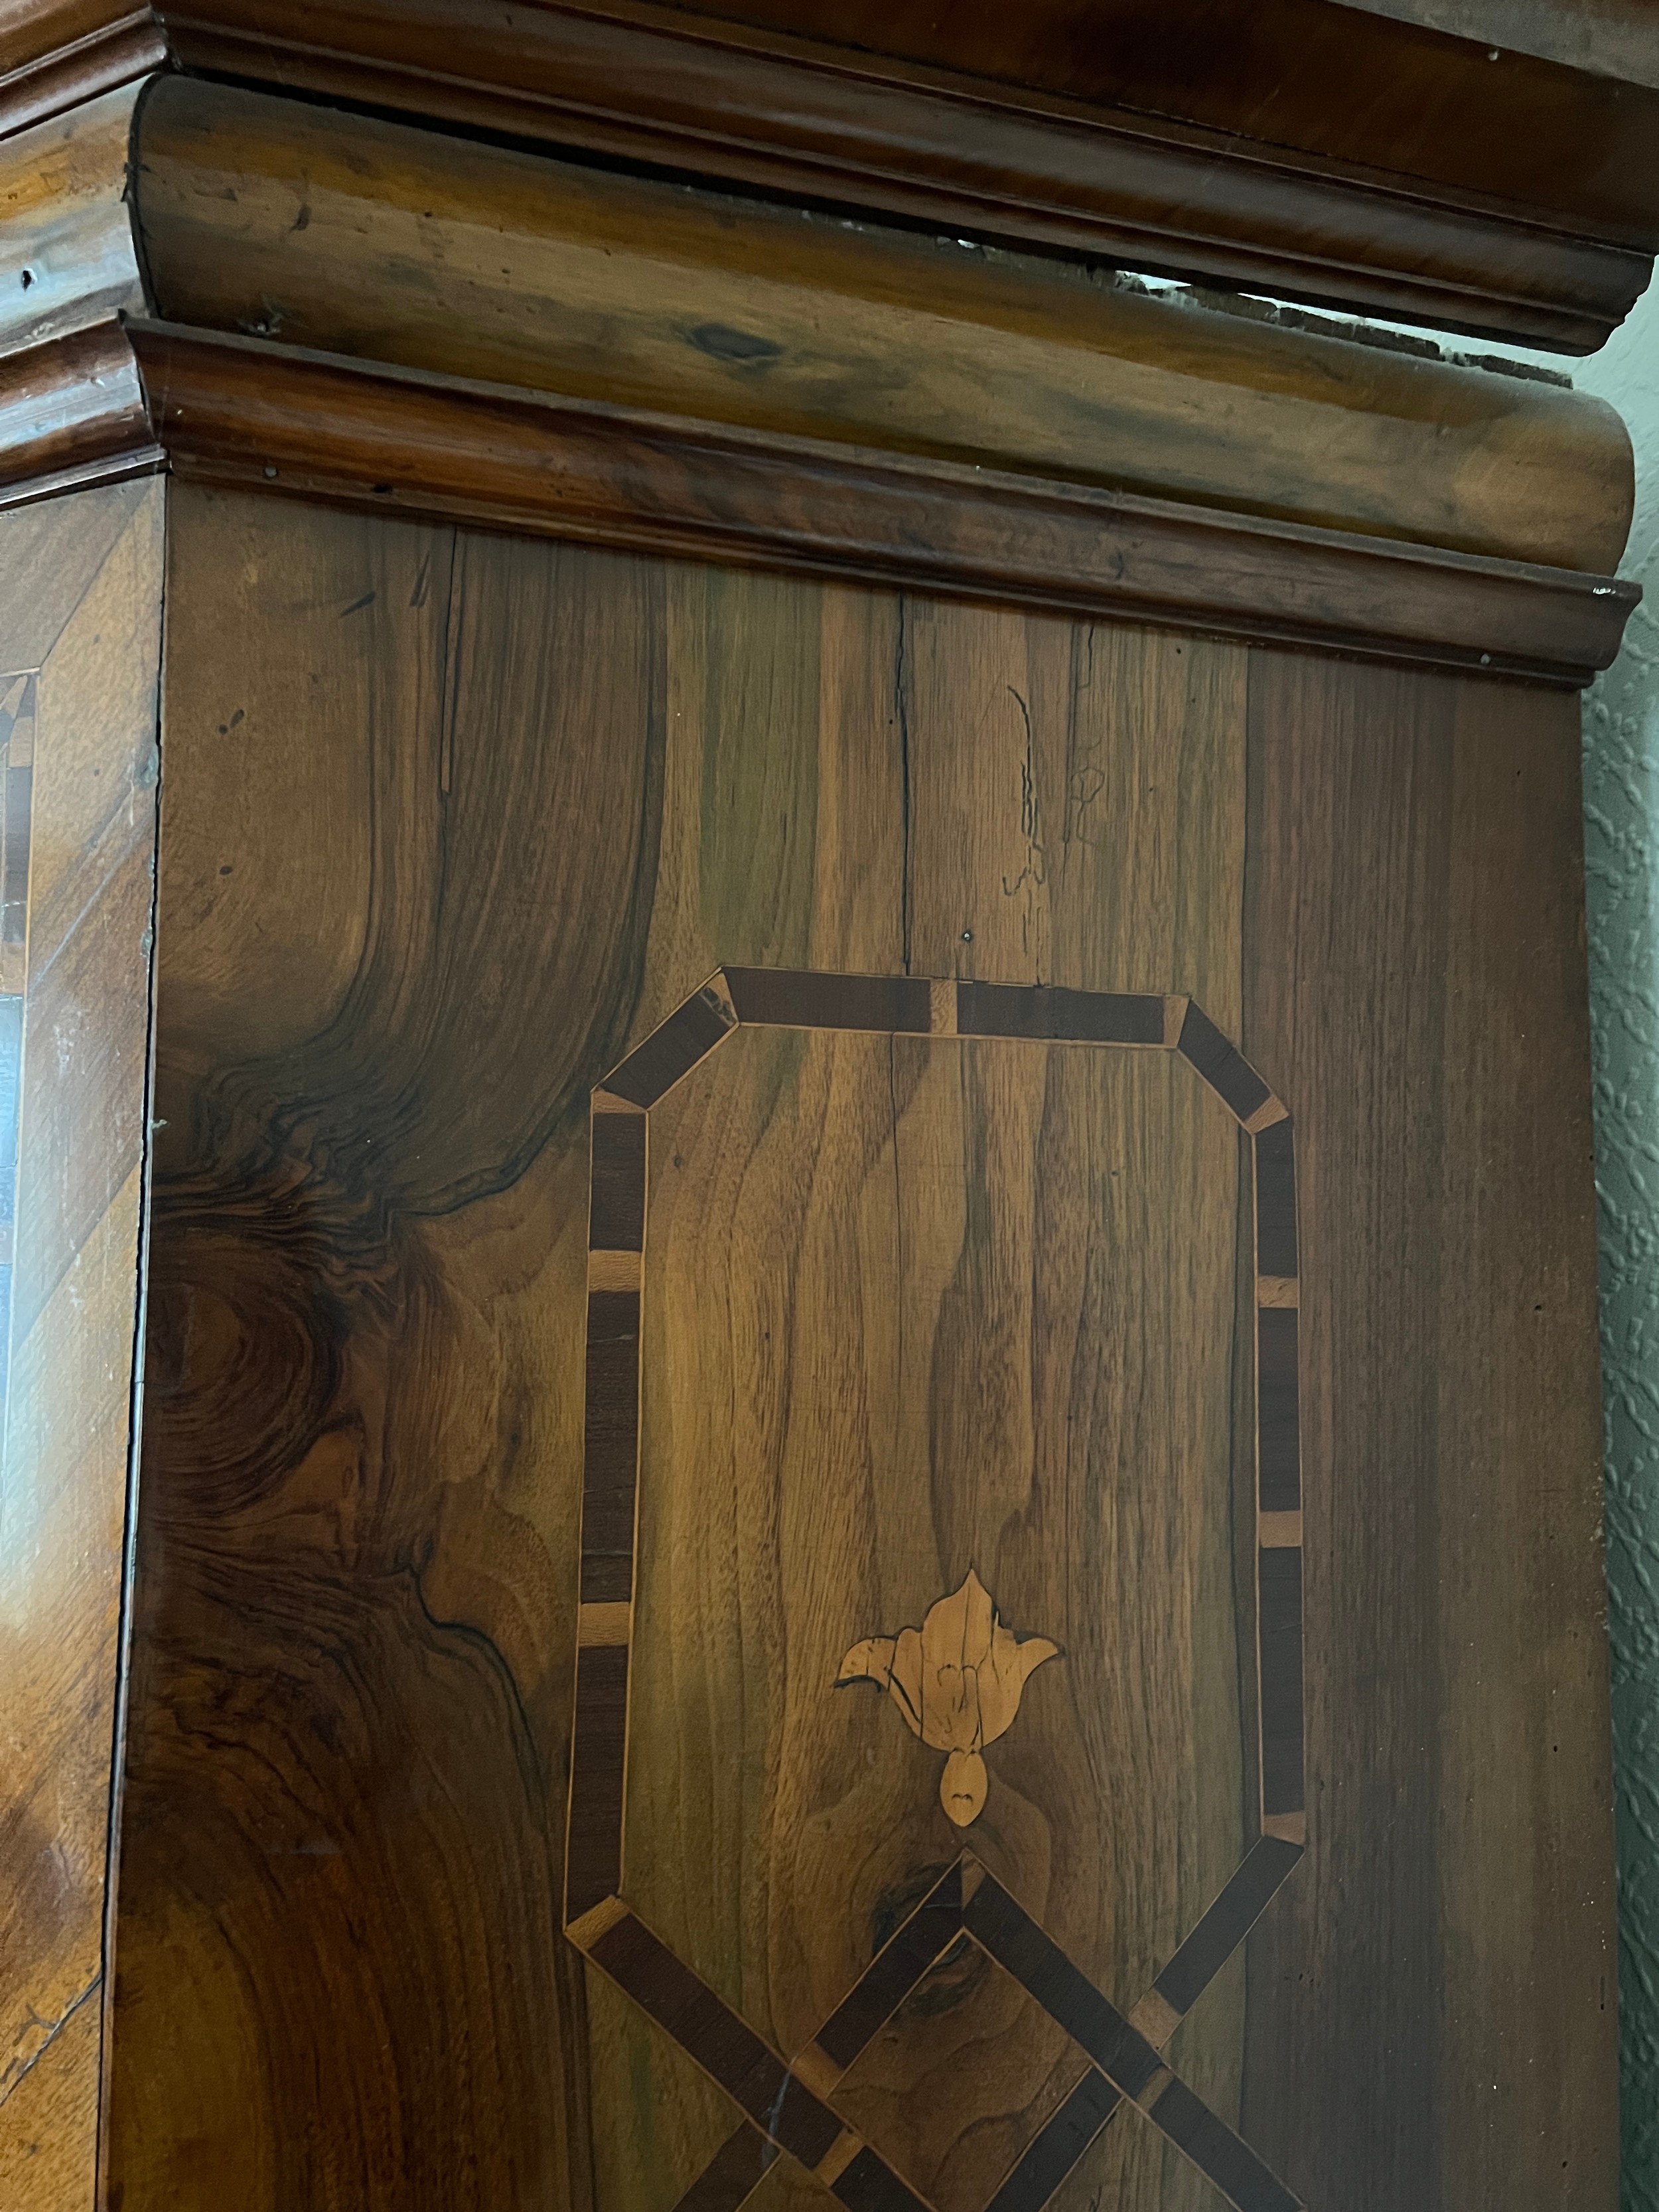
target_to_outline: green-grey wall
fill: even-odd
[[[1572,368],[1575,385],[1611,400],[1629,424],[1637,458],[1638,510],[1623,572],[1642,581],[1649,597],[1632,619],[1622,655],[1585,698],[1584,759],[1589,941],[1595,1068],[1614,1756],[1620,1869],[1624,2212],[1659,2212],[1659,286],[1600,356]]]

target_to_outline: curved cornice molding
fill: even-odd
[[[632,160],[956,232],[1574,352],[1595,349],[1646,285],[1659,233],[1659,89],[1543,52],[1498,51],[1473,29],[1468,37],[1339,0],[1033,0],[1019,11],[963,11],[862,0],[728,0],[702,8],[613,0],[233,0],[125,10],[116,0],[24,0],[0,18],[0,129],[20,127],[168,58],[180,66]]]
[[[1055,267],[762,206],[734,210],[714,196],[234,89],[167,76],[115,92],[0,147],[0,497],[23,498],[95,475],[161,465],[216,480],[676,553],[1577,684],[1612,658],[1635,592],[1610,580],[1630,518],[1629,441],[1612,410],[1567,390],[1129,296]]]
[[[1285,524],[1050,481],[396,369],[227,335],[128,320],[0,360],[0,437],[12,432],[0,503],[166,465],[195,479],[678,556],[1322,648],[1398,662],[1582,687],[1615,655],[1638,587],[1610,578]]]

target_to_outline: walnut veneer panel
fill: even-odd
[[[1594,1417],[1582,1162],[1538,1109],[1583,1082],[1570,918],[1533,880],[1565,859],[1573,817],[1561,705],[1114,627],[343,514],[175,487],[158,950],[157,1164],[111,2106],[111,2169],[125,2211],[392,2212],[517,2205],[612,2212],[899,2203],[1149,2211],[1234,2204],[1553,2204],[1548,2160],[1581,2159],[1584,2205],[1602,2203],[1611,2128],[1596,2092],[1608,1844],[1595,1727]],[[956,1632],[978,1669],[1011,1664],[974,1588],[1034,1645],[972,1744],[931,1704],[908,1723],[904,1669]],[[1557,2081],[1487,2181],[1441,2081],[1532,2084]],[[1505,1577],[1528,1559],[1555,1629],[1532,1650]],[[1309,1796],[1302,1796],[1302,1467],[1305,1468]]]
[[[119,1651],[143,1156],[161,612],[162,491],[156,485],[94,492],[0,520],[6,589],[0,622],[0,760],[4,769],[3,912],[0,914],[0,1007],[8,1097],[0,1138],[0,1331],[9,1328],[0,1492],[0,2181],[32,2212],[65,2212],[93,2203],[99,2104],[106,1869]]]
[[[1321,1878],[1285,1892],[1254,1939],[1244,2129],[1311,2204],[1609,2205],[1617,2198],[1615,2010],[1593,1186],[1576,715],[1524,689],[1363,679],[1344,668],[1260,653],[1252,661],[1244,1035],[1301,1106],[1306,1456],[1333,1476],[1308,1494],[1307,1639],[1328,1657],[1310,1671],[1310,1863]],[[1343,2107],[1343,2125],[1310,2132],[1306,2106]]]

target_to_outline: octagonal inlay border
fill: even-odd
[[[838,2118],[830,2101],[846,2072],[943,1954],[964,1934],[1006,1970],[1089,2057],[1090,2069],[1002,2180],[987,2212],[1039,2212],[1124,2102],[1132,2100],[1240,2212],[1294,2212],[1301,2202],[1164,2062],[1163,2049],[1302,1857],[1305,1844],[1298,1273],[1294,1126],[1288,1109],[1232,1042],[1188,996],[1085,992],[1049,986],[731,967],[716,971],[610,1073],[592,1093],[580,1597],[565,1877],[565,1935],[730,2095],[746,2118],[681,2200],[679,2212],[735,2212],[780,2151],[793,2155],[851,2212],[933,2212],[925,2199]],[[1129,2014],[1120,2012],[967,1850],[898,1927],[807,2045],[787,2059],[774,2051],[622,1901],[628,1700],[635,1581],[643,1282],[649,1109],[743,1025],[901,1036],[1021,1041],[1176,1053],[1191,1066],[1251,1139],[1254,1194],[1259,1832],[1237,1869]]]

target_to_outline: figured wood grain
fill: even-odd
[[[1578,350],[1595,345],[1646,279],[1648,257],[1573,224],[1548,228],[1492,199],[1406,183],[1386,167],[1286,161],[1282,151],[1139,108],[1038,94],[989,75],[898,61],[890,53],[695,18],[677,9],[636,4],[603,12],[551,6],[480,19],[436,78],[382,35],[371,60],[365,39],[296,43],[267,9],[261,27],[193,25],[176,34],[197,64],[294,86],[452,118],[763,190],[920,220],[936,232],[1059,247],[1116,264],[1187,270],[1280,297],[1324,299]],[[1632,215],[1644,180],[1632,173],[1624,201]]]
[[[146,305],[126,194],[128,159],[137,89],[130,86],[89,100],[67,114],[0,140],[0,239],[3,239],[5,282],[0,285],[0,353],[27,347],[125,311],[142,312]]]
[[[24,975],[15,1247],[0,1482],[0,2169],[21,2204],[65,2212],[94,2201],[105,1968],[105,1922],[122,1615],[145,1116],[161,575],[162,492],[155,486],[95,492],[0,521],[9,587],[0,618],[0,663],[35,666],[27,945]]]
[[[970,599],[1203,626],[1219,634],[1295,640],[1399,661],[1485,669],[1578,686],[1613,658],[1637,592],[1627,582],[1213,513],[1203,508],[773,434],[727,430],[592,403],[560,402],[139,322],[92,329],[0,361],[0,431],[11,483],[0,483],[0,505],[33,502],[76,484],[171,468],[198,480],[296,493],[381,513],[506,525],[524,532],[718,557],[745,567],[902,584]]]
[[[174,636],[199,642],[170,696],[175,780],[161,899],[176,952],[160,1015],[167,1139],[157,1238],[157,1329],[150,1432],[189,1528],[167,1522],[184,1553],[143,1591],[112,2154],[131,2203],[174,2188],[185,2145],[237,2201],[289,2203],[337,2187],[396,2204],[404,2188],[468,2190],[483,2134],[493,2145],[483,2171],[585,2203],[590,2169],[623,2179],[650,2142],[694,2137],[668,2167],[689,2181],[730,2131],[730,2117],[630,2027],[589,2106],[580,1966],[544,1948],[556,1912],[574,1585],[581,1302],[586,1298],[586,1121],[558,1103],[621,1056],[625,1036],[599,1015],[513,1026],[522,1064],[490,1073],[432,1024],[470,1023],[488,1052],[526,948],[465,890],[474,963],[411,1029],[399,1011],[426,971],[404,938],[440,925],[405,853],[447,851],[459,886],[498,879],[511,916],[541,909],[550,939],[610,975],[637,1038],[708,969],[710,929],[735,957],[762,959],[781,930],[830,957],[878,958],[899,913],[897,750],[865,710],[891,684],[890,635],[816,587],[730,578],[712,601],[680,571],[198,495],[173,552]],[[781,752],[797,790],[827,785],[812,870],[772,863],[726,821],[726,793]],[[449,2075],[447,2019],[414,1997],[415,1974],[444,1976],[489,2066],[470,2075],[470,2118],[447,2109],[387,2166],[377,2148],[409,2081]],[[314,1379],[249,1407],[235,1366],[179,1369],[179,1327],[207,1299],[228,1346],[243,1322],[279,1331]],[[218,1221],[211,1191],[256,1170],[274,1192],[300,1146],[307,1190],[337,1190],[325,1236],[307,1200],[287,1261]],[[250,2014],[227,1984],[223,1939],[198,1903],[240,1850],[283,1872],[282,1908],[237,1923],[264,1997]],[[611,905],[592,910],[544,824],[575,817],[579,802],[509,779],[568,774],[615,811],[587,833]],[[425,1473],[424,1418],[391,1392],[398,1311],[421,1333],[422,1394],[462,1391],[440,1479]],[[331,1754],[303,1718],[328,1692],[313,1639],[328,1612],[350,1620],[366,1692],[340,1711]],[[246,1752],[213,1764],[220,1811],[204,1826],[185,1807],[200,1699],[230,1696]],[[366,2042],[303,2139],[284,2129],[289,2084],[341,2033]],[[775,617],[787,600],[800,635],[848,635],[823,696],[801,691]],[[434,1759],[445,1794],[474,1808],[416,1847],[382,1791],[425,1792]],[[465,1917],[466,1962],[442,1934],[506,1869],[538,1930]],[[320,1236],[335,1284],[323,1348],[304,1353],[309,1260]],[[189,1498],[228,1480],[242,1504],[205,1546]],[[610,635],[635,688],[593,694],[586,656]],[[768,654],[811,717],[781,749]],[[375,1100],[420,1095],[422,1119],[402,1139],[361,1085],[368,1066]],[[220,1473],[216,1442],[253,1418],[268,1440]],[[463,1991],[492,1943],[503,1960],[489,2000]],[[281,1934],[289,1911],[320,1917],[298,1958]],[[586,643],[546,660],[548,621],[569,623]],[[485,1801],[508,1772],[516,1802],[506,1836]],[[330,1937],[343,1911],[370,1914],[348,1955]],[[490,1442],[505,1419],[521,1437],[504,1474]],[[275,1767],[294,1784],[264,1812],[258,1778]],[[271,962],[270,990],[246,991],[247,958]],[[488,1391],[459,1382],[491,1342]],[[222,1097],[192,1139],[191,1096]],[[274,1857],[260,1837],[272,1817],[292,1840]],[[651,987],[638,964],[653,891]],[[434,1931],[411,1959],[404,1914]],[[228,663],[208,643],[234,635],[249,646]],[[638,890],[615,858],[635,839]],[[161,2054],[188,2053],[188,2092]],[[383,1283],[427,1282],[413,1305]],[[519,1291],[484,1291],[504,1261]],[[256,1690],[274,1667],[290,1701]]]
[[[912,941],[917,966],[1095,988],[1154,989],[1176,981],[1237,1035],[1244,864],[1245,655],[1232,647],[1100,624],[1060,625],[1012,615],[992,617],[924,600],[906,601],[902,694],[913,793]],[[1202,2205],[1206,2187],[1152,2127],[1131,2112],[1106,2127],[1054,2202],[1085,2212],[1096,2195],[1128,2205]],[[1177,2043],[1184,2073],[1224,2117],[1237,2119],[1243,1979],[1240,1960],[1217,1984]],[[1156,1916],[1165,1944],[1112,1961],[1074,1952],[1128,2008],[1210,1899],[1164,1892]],[[1236,1729],[1199,1707],[1192,1716],[1192,1759],[1207,1802],[1199,1819],[1227,1826],[1237,1779]],[[1226,1637],[1231,1569],[1220,1531],[1201,1565],[1205,1589],[1194,1619]]]
[[[1188,272],[1281,296],[1322,299],[1579,351],[1599,344],[1644,284],[1656,224],[1648,169],[1627,154],[1649,126],[1653,74],[1633,26],[1533,3],[1352,10],[1302,5],[1287,42],[1199,4],[1181,19],[1193,62],[1175,86],[1144,7],[1118,9],[1106,33],[1063,4],[1039,8],[1037,44],[979,10],[945,42],[910,20],[858,21],[839,8],[772,23],[630,0],[591,7],[501,5],[440,16],[401,0],[356,0],[349,9],[213,0],[159,22],[152,11],[33,0],[0,25],[0,62],[42,56],[0,78],[0,124],[21,125],[175,57],[191,68],[702,174],[748,187],[918,219],[939,231],[1059,246],[1100,260]],[[1565,160],[1516,167],[1516,138],[1536,135],[1540,114]],[[1410,83],[1400,106],[1352,106],[1353,81]],[[1454,35],[1425,39],[1411,18]]]
[[[1148,0],[1049,0],[1015,17],[984,3],[949,21],[917,0],[681,0],[687,15],[812,38],[1076,100],[1122,103],[1285,148],[1550,209],[1563,229],[1628,219],[1651,112],[1648,101],[1617,77],[1563,68],[1559,28],[1540,52],[1528,51],[1525,11],[1515,18],[1516,37],[1495,29],[1483,0],[1451,14],[1458,35],[1416,23],[1389,23],[1382,11],[1320,0],[1290,0],[1267,15],[1230,0],[1193,0],[1175,15]]]
[[[580,1964],[556,1936],[575,1577],[581,1305],[586,1295],[585,1069],[617,1058],[636,981],[658,821],[662,702],[658,579],[629,561],[201,500],[173,545],[173,638],[184,644],[168,712],[177,763],[160,895],[179,952],[158,1006],[158,1114],[167,1122],[156,1191],[148,1447],[155,1476],[142,1523],[112,2120],[112,2169],[131,2203],[169,2199],[186,2167],[223,2199],[252,2205],[586,2203],[591,2184]],[[588,805],[586,874],[544,828]],[[543,1018],[507,1018],[528,961],[546,985]],[[273,961],[270,989],[247,998],[248,958]],[[331,2093],[307,2087],[326,2043]],[[295,785],[295,742],[318,764]],[[586,651],[611,669],[596,689]],[[495,877],[506,906],[475,895]]]
[[[150,430],[149,413],[131,348],[114,323],[104,322],[0,358],[0,504],[40,499],[88,481],[154,470],[161,459]]]
[[[100,1979],[56,2031],[0,2106],[0,2183],[8,2201],[44,2212],[77,2212],[94,2200],[97,2172],[102,1983]]]
[[[176,637],[195,637],[170,695],[151,1448],[140,1583],[112,2155],[131,2204],[166,2195],[187,2143],[216,2185],[254,2205],[442,2186],[471,2201],[451,2148],[489,2141],[485,2174],[538,2174],[558,2201],[672,2202],[726,2141],[731,2114],[636,2022],[611,2019],[596,2076],[580,1990],[501,1898],[549,1896],[568,1678],[557,1659],[574,1638],[572,1328],[586,1296],[585,1139],[579,1118],[514,1137],[574,1051],[591,1082],[707,975],[711,956],[854,971],[899,965],[930,870],[905,808],[907,747],[936,779],[933,727],[917,708],[909,605],[834,587],[623,562],[190,494],[170,586]],[[1238,818],[1219,762],[1239,757],[1226,672],[1243,667],[1230,648],[1194,647],[1206,673],[1188,685],[1185,647],[1062,624],[1029,647],[1078,672],[1038,726],[1044,776],[1138,790],[1122,732],[1150,714],[1191,764],[1168,791],[1136,799],[1163,827],[1146,842],[1144,875],[1125,881],[1126,847],[1085,837],[1058,875],[1080,986],[1201,969],[1218,1006],[1234,998],[1225,902],[1206,920],[1199,881],[1233,869]],[[627,1032],[513,1024],[519,1073],[479,1079],[454,1025],[494,1017],[507,987],[488,900],[465,940],[478,948],[422,1014],[422,977],[453,974],[409,949],[437,925],[408,854],[444,825],[452,880],[494,882],[524,915],[548,804],[511,799],[499,779],[563,758],[590,804],[615,790],[615,829],[594,841],[595,864],[653,826],[608,896],[641,900],[642,967],[596,948],[597,972],[631,975]],[[386,2165],[374,2147],[400,2082],[453,2078],[448,2019],[476,2017],[477,1960],[509,1945],[515,1965],[473,2046],[466,2106]],[[608,711],[584,674],[613,624],[653,676],[629,713],[646,734],[645,787],[625,799]],[[1159,1892],[1153,1925],[1136,1931],[1123,2002],[1131,2002],[1217,1885]],[[1018,763],[996,723],[957,764],[1019,822]],[[301,2138],[280,2118],[325,2037],[350,2094],[326,2100]],[[248,1401],[234,1347],[251,1327],[310,1379]],[[411,1965],[448,1974],[428,1944],[410,1957],[408,1925],[465,1930],[436,2013],[413,2002]],[[1233,1189],[1238,1141],[1190,1071],[1163,1053],[1137,1063],[1186,1085]],[[1216,1990],[1216,2054],[1195,2065],[1207,2095],[1237,2075],[1236,2009]],[[1203,1753],[1237,1832],[1237,1711]],[[456,1392],[436,1480],[401,1439],[429,1434],[422,1407]],[[428,1811],[416,1830],[407,1778],[439,1777],[473,1842]],[[1233,1200],[1219,1205],[1212,1295],[1232,1306]],[[343,1634],[364,1690],[343,1698],[322,1656]],[[1048,1048],[927,1042],[907,1048],[1042,1060]],[[526,645],[553,620],[589,641],[545,659]],[[486,672],[520,672],[526,694],[479,697]],[[497,1470],[503,1402],[526,1408]],[[361,1930],[348,1955],[328,1931],[348,1908]],[[550,754],[527,734],[576,713]],[[487,1850],[493,1914],[471,1903]],[[258,1188],[227,1217],[215,1190]],[[325,1707],[334,1753],[302,1717]]]
[[[971,1558],[1019,1625],[1052,1629],[1066,1652],[1028,1683],[1016,1722],[986,1752],[992,1791],[971,1836],[1058,1935],[1114,1985],[1137,1994],[1240,1856],[1238,1780],[1200,1773],[1189,1723],[1195,1707],[1237,1740],[1237,1649],[1189,1624],[1212,1540],[1228,1547],[1236,1132],[1213,1100],[1167,1054],[741,1031],[653,1113],[656,1174],[648,1237],[640,1605],[631,1699],[628,1899],[781,2049],[797,2048],[861,1967],[860,1936],[951,1844],[937,1769],[870,1695],[830,1692],[859,1627],[921,1613],[921,1589],[951,1586]],[[842,2081],[836,2107],[938,2203],[973,2208],[1076,2080],[1079,2063],[1012,1983],[947,1962],[927,1980]],[[1137,1364],[1072,1400],[1077,1342],[1127,1340]],[[769,1865],[764,1921],[702,1870],[733,1857]],[[1178,1343],[1218,1340],[1216,1370],[1177,1384],[1166,1364]],[[1202,1838],[1184,1895],[1159,1887],[1175,1833]],[[1186,1443],[1117,1425],[1156,1402]],[[1116,1836],[1110,1883],[1084,1876],[1104,1827]],[[1183,1548],[1175,1588],[1133,1563]],[[1131,1689],[1116,1662],[1126,1646],[1141,1654]],[[1218,1310],[1202,1322],[1185,1309],[1189,1296]],[[1098,1250],[1078,1224],[1100,1220]]]
[[[416,377],[158,326],[129,328],[156,428],[177,472],[210,482],[277,489],[372,509],[454,519],[814,575],[840,575],[999,602],[1202,626],[1224,634],[1290,639],[1400,659],[1520,673],[1578,685],[1614,654],[1636,592],[1630,583],[1211,513],[1206,509],[801,440]]]
[[[153,85],[140,115],[135,210],[155,310],[164,319],[416,368],[689,415],[706,420],[1064,478],[1250,514],[1579,569],[1614,568],[1628,522],[1629,442],[1611,408],[1567,391],[1126,295],[1044,258],[966,252],[957,244],[755,203],[743,207],[690,189],[591,170],[234,88],[169,78]],[[483,232],[493,240],[487,261],[471,245]]]
[[[1304,1516],[1310,1681],[1310,1855],[1325,1880],[1286,1887],[1252,1939],[1244,2130],[1310,2203],[1353,2197],[1485,2207],[1559,2199],[1610,2206],[1617,2198],[1606,1674],[1602,1662],[1594,1257],[1585,1007],[1578,927],[1579,804],[1573,730],[1541,696],[1377,681],[1267,654],[1252,657],[1245,1039],[1298,1100],[1306,1464],[1343,1469],[1344,1505],[1310,1480]],[[1313,2137],[1291,2103],[1320,2101],[1345,2100],[1345,2126]],[[1268,951],[1294,928],[1307,950],[1293,969]],[[1411,1663],[1397,1664],[1399,1622],[1415,1620]]]
[[[578,1593],[590,1092],[723,964],[1191,996],[1296,1109],[1312,1848],[1240,1955],[1185,2013],[1161,2059],[1310,2201],[1358,2198],[1373,2171],[1406,2202],[1557,2202],[1561,2157],[1609,2172],[1589,1967],[1606,1851],[1585,1838],[1590,1571],[1557,1551],[1564,1504],[1511,1471],[1554,1420],[1583,1425],[1583,1320],[1550,1326],[1509,1286],[1548,1275],[1526,1215],[1548,1171],[1571,1181],[1547,1101],[1578,1066],[1569,929],[1534,877],[1566,866],[1563,730],[1510,689],[1252,656],[1231,644],[181,489],[170,574],[158,1180],[112,2090],[112,2177],[142,2212],[193,2191],[261,2212],[443,2203],[671,2212],[716,2164],[739,2118],[670,2040],[556,1935]],[[951,1849],[927,1754],[872,1690],[834,1690],[857,1638],[919,1620],[994,1549],[1015,1577],[981,1567],[1012,1620],[1065,1643],[987,1759],[1008,1887],[1127,2012],[1207,1912],[1255,1832],[1255,1214],[1238,1128],[1182,1052],[957,1036],[740,1030],[652,1108],[653,1206],[684,1207],[676,1237],[647,1227],[647,1351],[672,1306],[676,1356],[647,1366],[647,1459],[678,1479],[677,1542],[649,1547],[636,1620],[627,1893],[758,2033],[812,2037]],[[1066,2108],[1076,2054],[969,1954],[940,1963],[846,2078],[842,2115],[966,2212],[993,2201],[1041,2123]],[[1054,2200],[1135,2212],[1215,2200],[1139,2111],[1120,2112]],[[1454,1005],[1480,998],[1480,1066],[1540,1071],[1491,1110],[1491,1085],[1431,1112]],[[1443,2081],[1506,2085],[1549,2063],[1536,2118],[1453,2141]],[[1498,1413],[1477,1314],[1541,1372],[1526,1407]],[[1137,1716],[1167,1715],[1168,1797],[1138,1796]],[[1547,1648],[1526,1648],[1490,1561],[1534,1577]],[[787,2157],[768,2167],[753,2202],[824,2201]],[[1496,1835],[1519,1822],[1522,1877],[1495,1894]],[[1110,1820],[1085,1820],[1079,1771],[1108,1777]],[[1578,1733],[1528,1737],[1559,1689]],[[1443,1214],[1479,1228],[1468,1257],[1448,1259]]]

